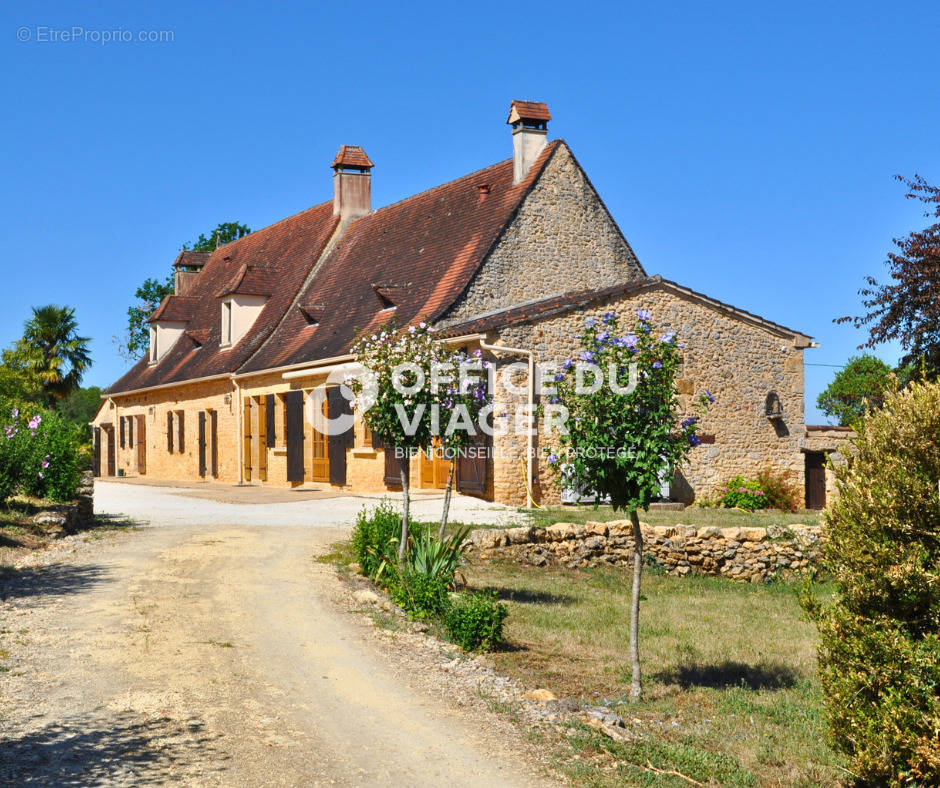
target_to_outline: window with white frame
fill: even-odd
[[[226,346],[232,344],[232,313],[233,305],[231,300],[226,300],[222,304],[221,345]]]

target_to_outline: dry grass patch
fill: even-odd
[[[675,770],[709,785],[832,785],[845,775],[840,761],[823,742],[824,723],[815,671],[815,630],[803,619],[792,584],[750,585],[704,576],[676,578],[649,571],[645,574],[640,638],[645,674],[646,700],[634,706],[627,701],[631,671],[627,660],[629,577],[621,570],[606,568],[574,571],[495,564],[469,567],[468,576],[471,586],[493,590],[511,606],[506,625],[507,649],[492,656],[499,668],[528,684],[589,703],[611,705],[627,720],[636,740],[619,745],[587,729],[576,732],[562,745],[558,756],[568,774],[584,785],[645,784],[657,785],[690,784],[680,778],[651,771],[647,762],[662,770]]]

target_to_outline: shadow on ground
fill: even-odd
[[[700,687],[719,689],[739,687],[755,690],[791,688],[797,684],[800,677],[795,671],[785,665],[765,664],[752,665],[733,661],[726,661],[721,663],[711,664],[688,663],[660,673],[654,678],[668,684],[677,684],[683,688]]]
[[[227,756],[215,747],[217,737],[206,733],[202,722],[194,719],[183,721],[160,718],[142,720],[139,714],[127,712],[106,720],[80,719],[61,724],[52,724],[16,738],[0,738],[0,784],[23,785],[90,786],[121,784],[136,785],[185,784],[223,770]]]
[[[66,595],[79,593],[107,579],[110,573],[103,567],[95,565],[78,566],[67,564],[54,564],[43,567],[16,569],[8,569],[0,581],[0,601],[19,598]]]
[[[517,589],[495,586],[486,586],[477,589],[487,594],[495,594],[499,600],[521,603],[542,604],[573,605],[577,600],[573,596],[529,589]]]

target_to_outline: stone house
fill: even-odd
[[[390,205],[371,208],[371,161],[361,146],[343,145],[333,161],[333,198],[210,252],[182,252],[175,262],[175,291],[150,315],[150,353],[106,391],[94,424],[97,474],[285,486],[316,485],[372,493],[397,487],[398,460],[371,438],[360,422],[345,436],[326,436],[314,428],[319,419],[350,410],[338,387],[328,386],[320,414],[309,394],[354,361],[348,350],[357,337],[395,320],[397,326],[425,320],[440,326],[447,341],[470,351],[480,349],[499,368],[513,362],[559,362],[572,354],[585,317],[648,308],[686,342],[680,397],[687,403],[707,386],[718,399],[702,424],[705,438],[671,486],[672,496],[686,501],[711,493],[731,476],[774,466],[804,484],[803,350],[814,345],[809,336],[646,272],[566,142],[547,140],[550,115],[545,103],[513,101],[510,108],[513,157]],[[479,439],[488,449],[457,460],[457,489],[506,503],[554,502],[560,495],[549,468],[539,458],[541,432],[532,437],[508,434]],[[448,465],[442,458],[414,459],[415,486],[434,488],[444,485]],[[531,374],[521,395],[496,382],[495,411],[537,398]]]

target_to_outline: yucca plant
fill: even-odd
[[[466,540],[470,530],[469,526],[461,526],[451,535],[442,539],[432,536],[429,528],[422,529],[413,536],[411,548],[406,557],[409,571],[446,580],[450,585],[460,563],[467,545]]]

